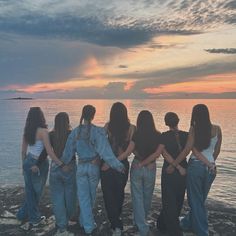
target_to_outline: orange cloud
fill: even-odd
[[[128,91],[134,86],[135,82],[131,81],[132,82],[127,82],[125,86],[124,85],[124,90],[127,91]]]
[[[236,74],[218,74],[220,75],[215,75],[207,76],[196,81],[187,82],[183,82],[174,84],[170,84],[152,88],[145,88],[144,91],[149,94],[155,94],[172,93],[176,93],[180,92],[185,93],[210,93],[210,94],[214,93],[235,92],[236,90]]]
[[[99,63],[97,59],[93,56],[91,57],[86,61],[84,65],[81,69],[82,69],[82,73],[85,77],[89,77],[89,78],[93,77],[95,79],[101,79],[101,76],[103,72],[103,68],[102,67]]]
[[[78,88],[93,87],[102,87],[106,85],[107,83],[107,81],[103,80],[95,80],[97,81],[91,80],[72,80],[70,81],[54,83],[38,83],[33,85],[25,86],[17,85],[13,85],[1,88],[1,90],[16,90],[20,92],[32,93],[41,92],[56,91],[54,90],[65,91],[70,91]]]

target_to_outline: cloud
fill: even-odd
[[[59,38],[69,40],[76,40],[83,41],[103,46],[111,46],[123,48],[132,47],[150,42],[154,36],[170,34],[181,35],[189,35],[202,33],[210,28],[217,28],[223,24],[232,21],[235,17],[232,9],[234,5],[234,1],[217,0],[212,3],[212,1],[190,1],[184,0],[178,1],[174,0],[168,1],[147,1],[143,0],[139,1],[134,1],[130,0],[124,1],[111,1],[105,0],[80,1],[70,0],[66,1],[50,0],[33,1],[25,0],[12,0],[8,1],[0,1],[0,31],[10,33],[46,38]]]
[[[125,69],[129,67],[126,65],[119,65],[118,68]]]
[[[205,51],[209,53],[224,54],[236,54],[236,48],[224,48],[218,49],[212,48],[214,49],[205,49]]]

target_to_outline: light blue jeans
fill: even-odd
[[[91,233],[96,227],[96,225],[93,214],[93,208],[95,203],[96,197],[96,192],[100,177],[100,170],[99,165],[93,164],[90,162],[86,162],[88,163],[79,163],[77,169],[77,176],[76,180],[77,184],[77,194],[79,202],[80,210],[80,216],[79,220],[80,224],[84,229],[86,233]]]
[[[156,165],[154,162],[151,166],[147,167],[144,167],[136,169],[134,167],[135,164],[138,163],[138,160],[134,159],[131,166],[130,178],[131,184],[131,192],[133,208],[134,220],[134,222],[137,226],[141,236],[146,236],[149,230],[149,226],[146,221],[147,219],[148,214],[151,207],[152,198],[155,184],[156,174]]]
[[[53,206],[53,210],[56,220],[56,225],[57,229],[61,232],[64,232],[67,228],[68,224],[68,220],[75,214],[76,210],[76,165],[75,161],[71,164],[72,170],[68,172],[64,172],[59,168],[55,169],[51,169],[50,174],[50,180],[49,178],[50,184],[51,198]]]
[[[41,195],[47,179],[49,166],[48,159],[47,159],[40,164],[39,168],[39,172],[35,173],[32,172],[31,169],[32,166],[36,165],[38,159],[34,159],[32,155],[29,152],[23,162],[23,170],[25,185],[25,200],[22,206],[18,211],[16,216],[18,220],[23,221],[27,220],[28,219],[30,223],[36,223],[40,221],[41,215],[39,211],[39,203]]]
[[[188,201],[190,208],[190,212],[182,219],[180,223],[181,227],[185,230],[191,230],[195,232],[197,236],[209,236],[208,227],[208,220],[207,211],[205,206],[205,202],[211,186],[215,178],[215,174],[211,173],[207,168],[201,161],[195,160],[190,160],[189,162],[187,174],[187,191]]]

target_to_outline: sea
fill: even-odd
[[[153,115],[157,129],[162,132],[168,130],[164,123],[164,114],[170,111],[175,112],[179,115],[180,121],[179,128],[187,131],[189,130],[192,107],[197,104],[202,103],[206,104],[210,111],[212,123],[220,125],[222,130],[223,138],[222,146],[220,154],[217,160],[217,176],[209,194],[209,198],[223,203],[232,207],[236,206],[236,136],[236,100],[225,99],[207,99],[197,100],[191,99],[159,100],[149,99],[151,100],[138,99],[133,100],[119,100],[126,105],[131,123],[136,124],[137,117],[140,111],[145,110],[151,111]],[[36,106],[41,107],[44,113],[49,129],[53,129],[54,118],[57,113],[63,111],[69,114],[72,127],[76,127],[79,122],[83,105],[90,104],[96,106],[96,115],[94,121],[95,125],[103,126],[109,119],[109,114],[112,104],[118,100],[91,100],[69,99],[34,99],[32,100],[0,100],[0,188],[6,187],[23,186],[24,184],[22,173],[21,154],[20,156],[23,131],[27,114],[30,107]],[[157,161],[157,172],[156,179],[155,194],[160,195],[160,183],[161,167],[164,159],[161,156]],[[129,183],[125,191],[130,191]]]

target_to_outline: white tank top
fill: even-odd
[[[209,162],[214,163],[215,161],[214,157],[213,156],[213,155],[217,141],[218,141],[218,139],[217,135],[213,137],[212,136],[209,147],[208,148],[203,150],[201,153],[206,157]],[[192,159],[197,159],[192,153],[190,157]]]
[[[34,145],[28,145],[27,150],[27,152],[33,154],[35,156],[39,157],[44,148],[44,145],[42,140],[36,140]]]

